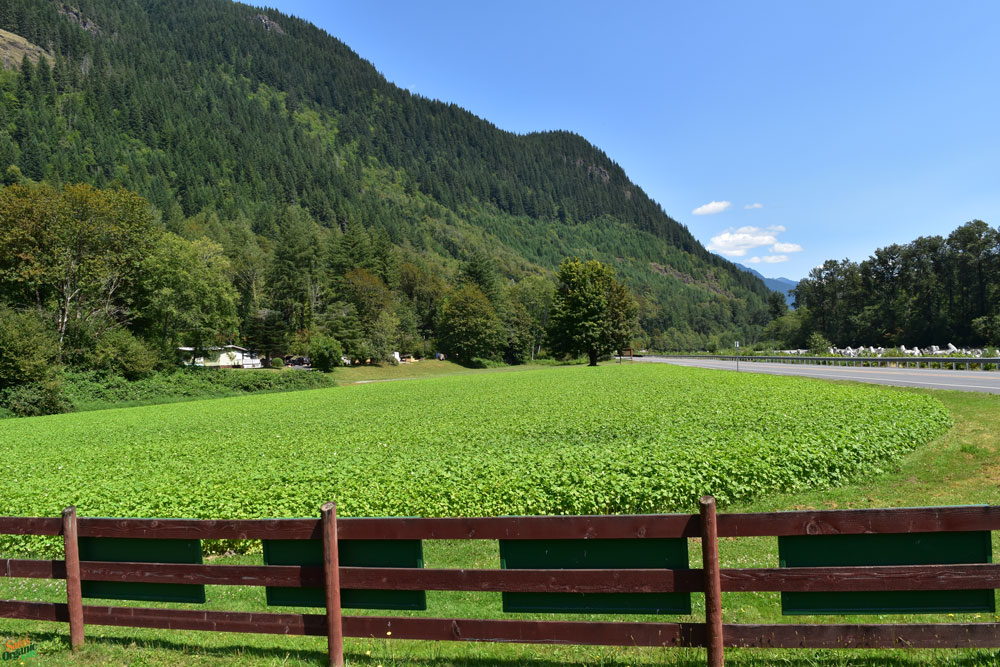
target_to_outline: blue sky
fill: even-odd
[[[445,1],[315,2],[277,1],[279,10],[307,19],[342,40],[396,84],[427,97],[455,103],[511,132],[566,129],[583,135],[624,168],[630,177],[709,248],[771,276],[802,277],[827,258],[863,260],[877,247],[934,234],[946,235],[961,223],[978,217],[997,227],[1000,218],[1000,2],[605,2],[545,0],[492,3]]]

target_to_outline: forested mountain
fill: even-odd
[[[799,283],[794,292],[799,309],[770,324],[768,333],[794,347],[804,347],[807,336],[817,331],[836,345],[927,346],[934,344],[944,348],[949,342],[961,346],[1000,345],[1000,229],[990,227],[986,222],[975,220],[960,226],[947,236],[921,237],[909,243],[892,245],[876,250],[872,256],[861,262],[828,260]]]
[[[44,49],[49,55],[0,74],[0,170],[7,185],[27,187],[4,200],[17,210],[42,182],[51,186],[46,202],[91,195],[58,195],[65,185],[86,183],[105,193],[123,187],[153,204],[152,224],[169,236],[146,241],[165,265],[177,268],[180,257],[230,281],[234,311],[212,319],[173,307],[169,324],[142,310],[152,290],[170,288],[150,281],[103,314],[102,330],[124,326],[140,339],[163,347],[186,342],[242,341],[258,347],[302,347],[315,335],[332,337],[359,355],[386,347],[419,353],[431,351],[440,339],[439,312],[455,284],[476,283],[507,332],[507,357],[518,358],[511,348],[537,349],[545,325],[545,284],[563,257],[597,258],[613,266],[639,298],[641,327],[635,344],[663,349],[699,348],[714,337],[752,339],[767,322],[767,289],[758,279],[703,248],[685,227],[669,217],[603,152],[572,132],[513,135],[454,105],[415,96],[391,84],[346,45],[307,22],[275,11],[219,0],[0,0],[0,28]],[[16,309],[31,305],[55,322],[59,309],[12,287],[10,275],[29,275],[6,259],[8,284],[0,284],[0,301]]]
[[[794,297],[791,292],[798,284],[797,282],[784,277],[772,278],[768,278],[752,268],[741,264],[737,264],[741,268],[760,279],[770,290],[780,292],[785,299],[788,306],[794,305]]]

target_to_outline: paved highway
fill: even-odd
[[[780,375],[790,375],[826,379],[865,382],[879,384],[1000,394],[1000,371],[978,371],[923,369],[843,367],[812,365],[789,365],[773,363],[739,361],[739,371]],[[670,363],[676,365],[735,371],[736,361],[681,359],[647,356],[634,359],[638,362]]]

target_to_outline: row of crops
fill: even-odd
[[[941,434],[951,423],[946,409],[931,397],[873,386],[829,384],[815,380],[717,372],[661,365],[573,367],[374,384],[7,421],[0,424],[3,514],[55,516],[70,503],[84,516],[235,518],[316,516],[321,503],[336,499],[341,516],[406,516],[626,513],[693,511],[698,495],[712,492],[723,504],[774,491],[837,484],[857,475],[877,473],[908,450]]]

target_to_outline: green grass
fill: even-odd
[[[955,426],[937,439],[886,465],[883,474],[827,490],[804,490],[762,497],[753,502],[729,504],[725,511],[756,511],[805,508],[904,506],[955,504],[1000,504],[1000,456],[1000,396],[912,390],[884,390],[897,395],[930,395],[942,401],[954,418]],[[326,665],[325,641],[318,638],[269,636],[97,627],[88,627],[88,642],[78,655],[68,651],[68,631],[65,625],[0,620],[0,638],[29,634],[41,650],[40,660],[56,664],[169,665],[180,663],[202,665]],[[551,667],[558,665],[704,665],[704,651],[691,649],[642,649],[392,641],[380,640],[346,640],[348,664],[393,666],[486,665]],[[1000,665],[999,651],[901,651],[727,650],[727,664],[753,666],[784,664],[804,667],[846,665]],[[728,594],[724,594],[724,620],[736,623],[816,622],[820,623],[914,621],[928,622],[993,620],[973,615],[782,618],[775,594]],[[426,567],[497,567],[498,559],[495,542],[429,542],[425,542]],[[501,615],[498,594],[430,592],[426,615],[460,617],[518,617]],[[724,539],[719,547],[724,567],[775,566],[777,561],[775,539],[755,538],[738,540]],[[265,610],[262,590],[209,586],[207,608],[242,611]],[[35,580],[0,581],[0,598],[64,601],[62,582]],[[693,614],[689,618],[663,617],[664,621],[703,619],[703,597],[695,594]],[[258,554],[221,558],[214,562],[259,563]],[[691,541],[691,561],[696,567],[700,558],[697,541]],[[427,383],[390,383],[417,386]]]
[[[347,384],[419,379],[452,375],[516,372],[561,366],[578,365],[585,362],[558,362],[550,360],[540,361],[514,366],[505,366],[497,368],[470,368],[448,361],[425,359],[420,361],[396,365],[364,365],[348,367],[338,367],[333,370],[333,376],[339,384]]]

